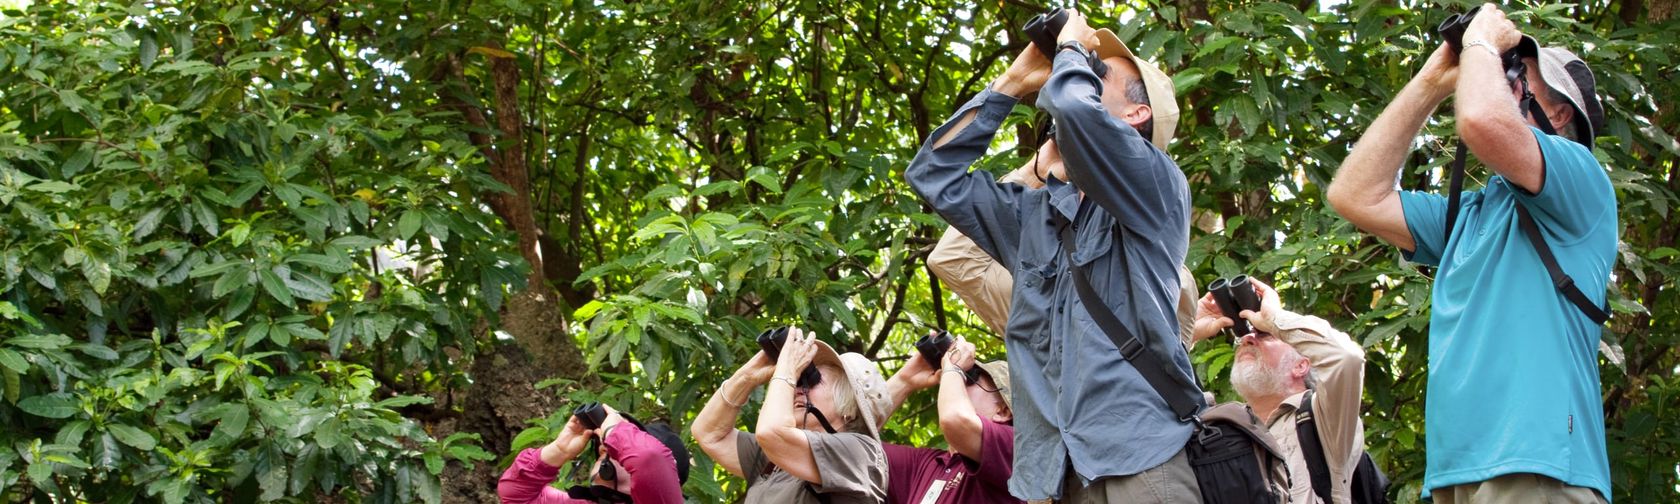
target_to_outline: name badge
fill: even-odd
[[[930,485],[919,504],[936,504],[945,487],[947,482],[943,480],[935,480]]]

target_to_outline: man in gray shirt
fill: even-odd
[[[990,88],[973,98],[931,135],[905,173],[912,188],[944,218],[1010,271],[1015,279],[1005,338],[1015,399],[1016,455],[1010,490],[1015,497],[1040,502],[1201,502],[1197,484],[1182,450],[1193,430],[1185,415],[1175,413],[1092,318],[1078,296],[1060,237],[1063,226],[1072,226],[1075,245],[1071,258],[1087,275],[1100,300],[1166,368],[1166,373],[1203,407],[1186,351],[1179,342],[1175,306],[1180,287],[1179,272],[1188,246],[1189,202],[1186,177],[1162,150],[1171,138],[1177,115],[1170,79],[1148,62],[1136,57],[1108,30],[1093,31],[1080,14],[1070,11],[1053,64],[1036,47],[1028,47]],[[1055,145],[1040,157],[1052,175],[1042,190],[997,181],[988,173],[967,170],[986,151],[995,132],[1019,98],[1039,91],[1038,103],[1055,121]],[[1108,70],[1099,76],[1092,62],[1101,61]]]

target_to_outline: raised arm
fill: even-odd
[[[696,417],[691,426],[691,434],[702,451],[735,476],[750,479],[744,472],[737,442],[738,431],[735,426],[741,409],[749,398],[752,390],[769,380],[774,368],[767,356],[761,351],[748,361],[720,386]]]
[[[1004,264],[1011,264],[1014,258],[1020,226],[1016,204],[1024,186],[994,182],[986,172],[969,172],[969,166],[986,153],[994,135],[1017,101],[1017,97],[1037,90],[1049,68],[1044,58],[1029,46],[1004,75],[956,111],[950,119],[931,134],[905,172],[906,180],[917,194],[952,226],[974,239],[977,245]]]
[[[982,460],[982,421],[968,394],[964,371],[975,365],[975,346],[958,336],[944,357],[940,374],[938,401],[939,423],[942,433],[951,448],[971,460]]]
[[[573,460],[587,447],[590,434],[574,417],[565,426],[555,440],[539,449],[527,449],[521,452],[498,480],[497,492],[501,502],[505,504],[569,504],[577,501],[568,498],[563,492],[550,486],[556,478],[561,467]]]
[[[797,328],[791,328],[776,364],[775,373],[765,395],[764,403],[761,407],[754,435],[768,460],[787,473],[814,485],[822,486],[822,479],[806,431],[799,426],[794,412],[795,380],[815,356],[817,348],[814,343],[815,334],[804,332]],[[830,418],[830,422],[840,422],[839,418]]]
[[[623,422],[609,429],[604,426],[602,430],[607,432],[603,445],[612,459],[617,461],[630,474],[633,485],[629,492],[634,502],[658,504],[683,504],[681,486],[674,454],[663,443],[634,424]]]
[[[1489,3],[1483,5],[1463,35],[1465,43],[1482,40],[1497,47],[1491,48],[1485,45],[1466,46],[1460,56],[1460,75],[1456,88],[1457,129],[1460,137],[1477,159],[1512,183],[1532,194],[1541,192],[1545,179],[1546,169],[1537,140],[1531,130],[1505,77],[1500,54],[1518,45],[1522,35],[1495,4]],[[1546,93],[1543,83],[1531,79],[1529,86],[1535,93]],[[1570,107],[1562,107],[1567,114]]]
[[[1429,116],[1444,99],[1452,93],[1458,77],[1457,58],[1448,46],[1442,45],[1430,57],[1419,72],[1381,113],[1355,145],[1338,170],[1327,192],[1327,199],[1338,213],[1356,226],[1408,252],[1416,249],[1416,244],[1408,227],[1400,197],[1394,185],[1413,141]]]

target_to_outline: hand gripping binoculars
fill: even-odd
[[[598,402],[588,402],[575,407],[572,412],[580,424],[592,431],[601,427],[607,417],[607,412],[604,406]],[[616,467],[611,463],[604,461],[597,470],[597,474],[605,481],[616,481]]]
[[[1217,279],[1206,287],[1223,314],[1235,322],[1231,329],[1239,337],[1253,332],[1252,328],[1245,318],[1240,317],[1240,312],[1244,310],[1259,312],[1261,305],[1257,292],[1246,275],[1238,275],[1233,277]]]
[[[925,335],[919,338],[914,344],[921,357],[935,370],[939,370],[944,355],[950,348],[954,341],[952,337],[948,331],[942,330],[931,336]],[[965,383],[970,385],[978,383],[980,369],[976,364],[963,371]]]
[[[783,326],[762,331],[756,338],[757,343],[773,363],[777,361],[788,336],[789,327]],[[815,366],[807,366],[800,374],[796,382],[796,388],[807,390],[820,384],[822,380],[821,374]]]
[[[1455,54],[1461,54],[1463,49],[1463,37],[1466,30],[1474,18],[1476,10],[1468,13],[1452,14],[1438,26],[1436,32],[1450,47]],[[1513,48],[1500,55],[1507,82],[1514,82],[1525,75],[1526,67],[1522,60],[1522,54],[1517,48]]]
[[[1053,59],[1058,49],[1057,38],[1068,20],[1068,13],[1064,8],[1053,8],[1034,17],[1023,27],[1023,31],[1027,38],[1046,58]],[[1099,58],[1092,54],[1088,61],[1093,72],[1099,77],[1106,77],[1108,66]]]

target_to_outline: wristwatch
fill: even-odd
[[[1091,59],[1092,54],[1090,52],[1082,43],[1076,40],[1069,40],[1060,43],[1057,47],[1057,52],[1068,49],[1072,49],[1079,53],[1083,57],[1088,60]]]

